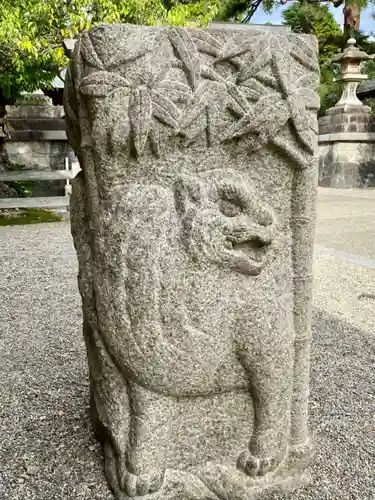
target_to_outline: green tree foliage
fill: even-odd
[[[39,88],[48,88],[53,80],[67,63],[62,44],[64,38],[75,38],[81,31],[89,29],[94,25],[102,22],[111,23],[125,23],[149,25],[204,25],[217,15],[221,2],[216,0],[42,0],[1,0],[0,17],[0,165],[9,163],[3,141],[7,138],[6,105],[14,103],[22,91],[30,92]]]
[[[335,53],[339,53],[345,48],[348,35],[348,33],[343,33],[334,18],[327,5],[307,3],[296,1],[282,13],[284,23],[290,26],[295,33],[311,33],[318,37],[319,45],[319,59],[321,75],[321,81],[319,90],[321,101],[320,115],[322,115],[337,102],[341,95],[341,87],[333,81],[339,70],[338,65],[331,62]],[[369,36],[357,31],[355,31],[350,34],[355,37],[360,48],[370,54],[375,53],[375,43],[370,41]],[[364,71],[371,77],[375,76],[375,62],[369,61],[364,66]]]
[[[340,94],[340,90],[334,82],[334,73],[338,71],[338,67],[332,67],[331,61],[334,54],[341,51],[341,41],[342,33],[338,24],[335,20],[327,5],[313,4],[303,4],[299,2],[295,2],[282,13],[285,24],[291,26],[293,32],[300,33],[309,33],[317,36],[319,43],[319,59],[321,74],[321,83],[319,89],[321,104],[320,114],[324,114],[326,110],[333,106]]]
[[[239,20],[243,22],[249,22],[256,11],[261,8],[266,12],[271,12],[293,0],[223,0],[219,14],[222,19],[226,19]],[[309,7],[313,8],[317,5],[331,5],[342,8],[344,16],[344,32],[347,38],[360,29],[360,25],[361,9],[365,8],[370,3],[375,3],[375,0],[295,0],[302,6],[306,7],[306,14],[309,14]],[[301,19],[302,24],[306,19]]]
[[[337,43],[337,38],[341,36],[342,32],[339,25],[335,20],[327,5],[313,4],[303,4],[296,2],[282,12],[282,16],[284,20],[284,24],[291,26],[293,32],[300,33],[310,33],[315,35],[319,41],[319,55],[321,64],[331,60],[333,55],[341,50]]]
[[[331,61],[334,54],[341,51],[342,37],[342,32],[338,24],[335,20],[327,5],[314,4],[295,2],[282,13],[284,24],[291,26],[293,32],[314,34],[318,38],[319,44],[319,59],[321,74],[321,82],[319,90],[321,101],[321,105],[320,114],[324,114],[327,109],[334,105],[339,97],[340,90],[334,82],[334,73],[338,71],[338,68],[332,67]]]
[[[218,0],[175,1],[151,0],[3,0],[0,16],[0,101],[14,101],[21,91],[32,91],[40,87],[46,87],[59,72],[60,68],[67,64],[62,47],[63,38],[76,37],[79,33],[98,23],[105,22],[111,23],[120,22],[148,25],[204,25],[217,15],[220,3]]]
[[[21,0],[13,3],[9,0],[5,0],[5,8],[0,9],[0,86],[2,97],[11,101],[23,90],[33,90],[49,82],[58,72],[63,53],[60,43],[59,28],[63,23],[63,19],[58,18],[59,12],[52,16],[54,0],[50,3],[27,0]]]

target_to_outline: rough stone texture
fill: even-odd
[[[375,187],[375,137],[369,137],[368,141],[355,141],[354,135],[351,141],[342,141],[338,140],[319,143],[319,185],[323,187],[342,188],[354,188]]]
[[[104,447],[106,476],[118,500],[152,494],[154,500],[243,500],[261,498],[266,492],[294,488],[305,480],[311,445],[307,422],[311,304],[311,268],[315,206],[316,166],[317,50],[315,38],[255,30],[215,29],[199,30],[147,28],[123,25],[100,26],[82,36],[76,46],[66,81],[65,104],[68,136],[84,170],[74,179],[71,208],[72,230],[79,263],[79,286],[83,303],[84,335],[88,351],[92,416],[96,432]]]

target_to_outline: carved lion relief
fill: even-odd
[[[279,35],[261,31],[158,29],[121,25],[99,27],[82,35],[69,70],[65,93],[68,136],[81,161],[82,171],[74,181],[71,204],[72,232],[79,262],[79,286],[83,303],[84,331],[90,369],[91,405],[95,430],[104,447],[106,475],[117,500],[143,496],[157,500],[246,500],[285,482],[295,487],[311,451],[307,420],[308,360],[311,296],[311,264],[314,206],[314,152],[316,148],[317,67],[315,42],[308,38]],[[203,446],[190,444],[184,422],[192,417],[210,422]],[[242,430],[232,439],[217,429],[227,419]],[[265,169],[265,161],[272,175],[264,175],[264,188],[255,169]],[[244,166],[235,154],[244,146],[249,157]],[[233,408],[222,417],[221,407]],[[273,188],[274,198],[264,194]]]
[[[244,176],[229,170],[213,170],[194,177],[183,176],[177,179],[175,193],[177,208],[180,213],[186,247],[191,256],[197,260],[202,254],[208,259],[220,265],[226,266],[232,270],[249,275],[258,275],[264,266],[268,250],[276,231],[276,219],[271,209],[261,204],[250,182]]]

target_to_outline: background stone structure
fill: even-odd
[[[339,112],[323,117],[319,119],[319,185],[325,187],[343,188],[370,187],[375,186],[375,116],[368,113],[367,109],[359,108],[353,111]]]
[[[47,103],[43,104],[12,106],[7,106],[7,116],[10,132],[10,139],[5,142],[5,147],[9,163],[4,166],[4,170],[64,170],[66,157],[72,154],[68,144],[65,129],[65,122],[63,116],[63,106],[54,106]],[[31,184],[32,196],[59,196],[64,195],[65,181],[44,181],[35,181]]]
[[[370,187],[375,186],[375,116],[370,113],[370,108],[362,104],[357,97],[356,93],[358,84],[368,77],[360,72],[360,63],[372,57],[359,50],[354,39],[349,39],[347,48],[335,60],[340,63],[341,71],[337,81],[343,83],[343,93],[339,102],[332,108],[327,111],[327,115],[319,119],[319,185],[324,187],[343,188]]]

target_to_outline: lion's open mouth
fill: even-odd
[[[245,260],[250,261],[254,271],[260,271],[264,264],[270,241],[265,240],[257,236],[253,236],[253,237],[240,241],[236,238],[227,237],[224,244],[227,250],[229,250],[231,254],[241,260]]]

